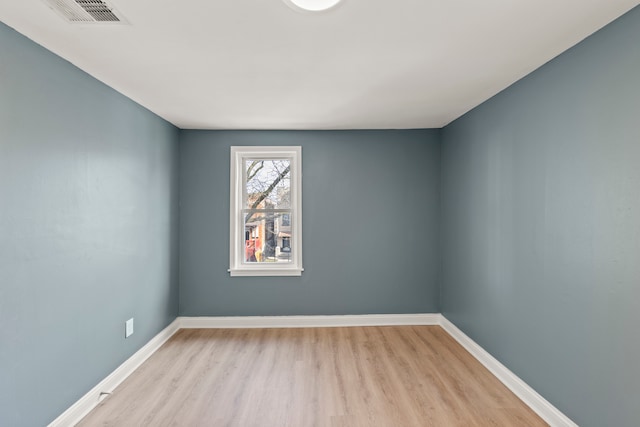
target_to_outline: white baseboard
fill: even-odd
[[[441,314],[441,319],[440,326],[447,332],[482,364],[496,377],[537,414],[552,427],[579,427],[575,423],[545,399],[532,388],[465,334]]]
[[[256,316],[210,317],[178,317],[179,327],[184,329],[207,328],[260,328],[333,327],[368,326],[413,325],[439,325],[441,315],[434,313],[430,314],[385,314],[363,315],[323,315],[301,316]]]
[[[50,422],[49,427],[65,427],[74,426],[94,408],[95,408],[102,399],[101,393],[110,393],[132,373],[172,336],[179,328],[177,319],[164,329],[153,338],[144,346],[123,363],[115,370],[51,423]]]
[[[410,325],[439,325],[468,351],[518,397],[542,418],[553,427],[579,427],[575,423],[541,396],[533,389],[466,335],[452,323],[439,313],[422,314],[338,315],[316,316],[248,316],[226,317],[179,317],[121,365],[113,372],[51,423],[48,427],[66,427],[75,425],[99,403],[103,392],[110,393],[174,334],[180,329],[211,328],[271,328],[375,326]]]

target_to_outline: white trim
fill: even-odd
[[[521,379],[465,334],[441,314],[440,326],[469,352],[497,378],[527,405],[552,427],[579,427],[574,422],[539,394]]]
[[[304,269],[292,268],[281,267],[272,269],[266,268],[254,268],[243,270],[235,270],[229,269],[228,271],[231,277],[247,277],[260,276],[264,277],[271,276],[301,276]]]
[[[301,276],[303,271],[302,260],[302,146],[230,146],[230,211],[229,270],[230,276]],[[245,185],[244,167],[243,160],[252,158],[267,159],[290,159],[291,207],[291,240],[292,256],[291,263],[256,263],[250,264],[244,262],[245,249],[242,237],[244,230],[242,211],[244,202],[243,198]]]
[[[173,335],[179,330],[179,322],[175,320],[153,338],[145,345],[117,368],[110,374],[53,421],[49,425],[49,427],[64,427],[76,425],[93,409],[99,404],[102,399],[101,393],[110,393],[130,375]]]
[[[216,317],[178,317],[180,327],[185,329],[204,328],[259,328],[336,327],[363,326],[417,325],[439,325],[441,314],[431,313],[433,314],[384,314],[362,315],[325,315],[303,316],[250,316]]]

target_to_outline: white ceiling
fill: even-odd
[[[340,129],[441,128],[640,3],[634,0],[345,0],[334,8],[317,14],[297,12],[282,0],[105,0],[129,20],[129,25],[67,23],[42,0],[0,0],[0,20],[177,126],[190,129]]]

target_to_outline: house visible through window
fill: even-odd
[[[230,275],[300,275],[302,270],[301,255],[301,181],[300,177],[301,151],[300,147],[231,147],[231,202]]]

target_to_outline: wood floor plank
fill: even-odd
[[[106,426],[201,426],[281,427],[436,426],[543,426],[547,425],[439,326],[390,326],[382,327],[255,329],[188,329],[179,331],[89,414],[79,423],[81,427]]]

